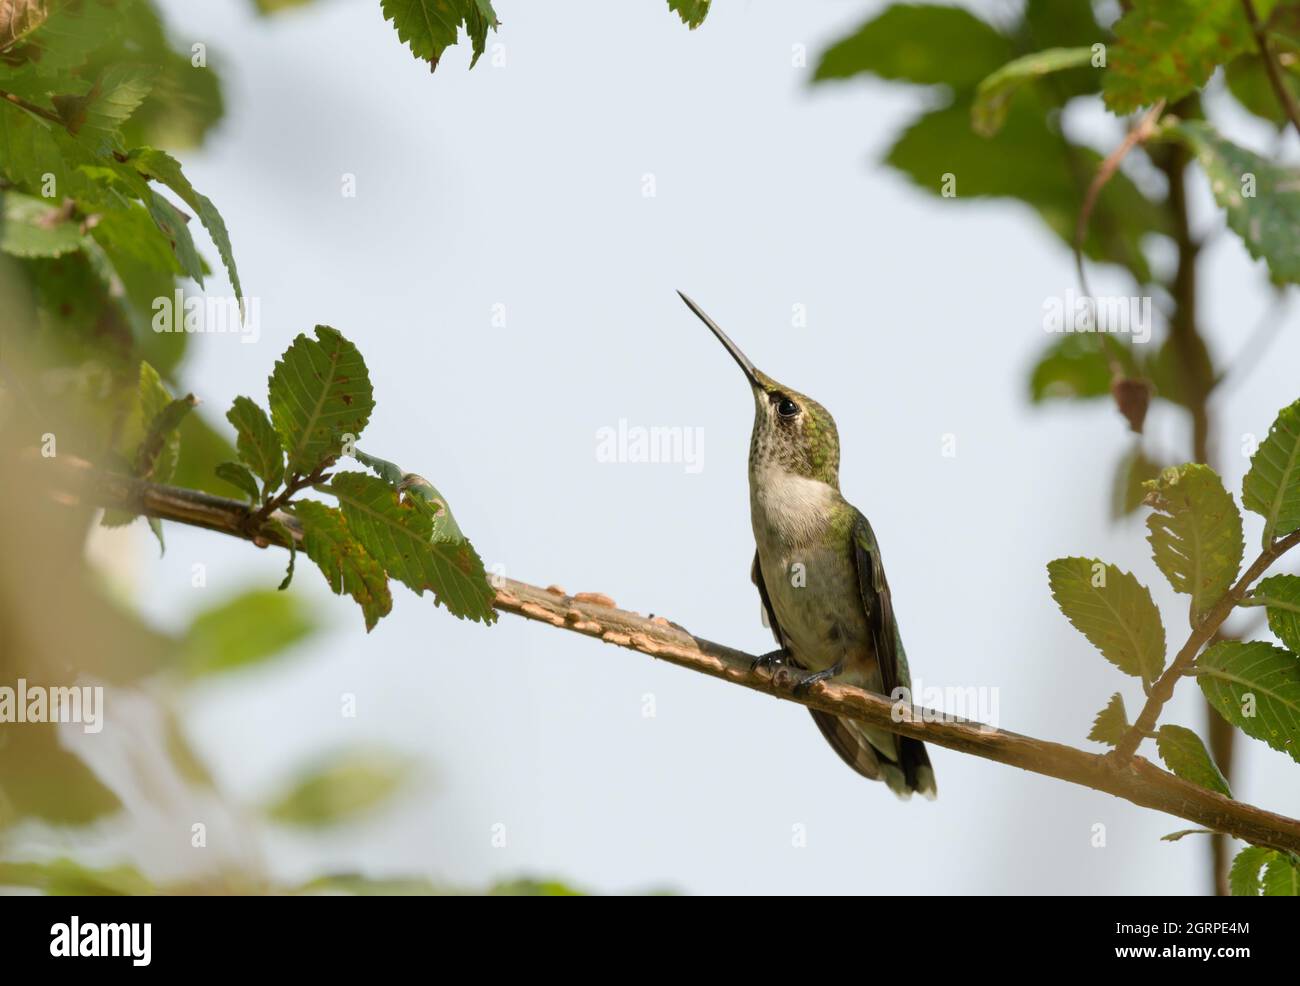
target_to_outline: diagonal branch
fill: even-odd
[[[1252,0],[1242,0],[1244,11],[1255,40],[1261,58],[1264,63],[1268,78],[1276,96],[1284,112],[1298,133],[1300,133],[1300,109],[1293,94],[1286,84],[1279,65],[1268,38],[1267,30],[1260,20]]]
[[[890,700],[845,684],[824,682],[796,697],[789,675],[752,669],[754,656],[695,636],[661,617],[647,617],[617,608],[598,594],[571,595],[509,579],[498,579],[494,606],[499,610],[636,651],[744,687],[950,749],[1101,791],[1141,806],[1159,810],[1255,844],[1300,853],[1300,821],[1226,798],[1168,773],[1138,756],[1125,760],[1110,754],[1099,755]],[[62,500],[81,498],[101,506],[134,511],[251,540],[260,545],[285,544],[285,531],[296,540],[301,536],[292,517],[278,512],[259,529],[252,529],[253,510],[242,502],[97,471],[88,465],[61,457],[69,474],[60,485]]]

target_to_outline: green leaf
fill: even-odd
[[[481,560],[466,539],[434,539],[434,519],[429,511],[409,501],[399,501],[397,493],[382,480],[364,474],[348,472],[336,475],[330,483],[330,490],[338,499],[349,528],[372,556],[380,562],[388,573],[420,595],[427,589],[434,591],[436,603],[444,604],[456,616],[491,623],[497,618],[492,605],[494,592],[487,580]]]
[[[398,492],[407,496],[415,506],[423,508],[433,517],[433,538],[438,539],[462,540],[464,536],[453,516],[445,499],[427,479],[414,473],[408,473],[392,462],[365,453],[355,447],[352,454],[355,459],[368,467]]]
[[[39,890],[49,896],[153,896],[159,890],[133,866],[93,868],[64,856],[51,860],[42,862],[0,862],[0,885],[28,887]],[[0,0],[1,13],[4,0]]]
[[[1256,846],[1246,846],[1235,856],[1230,870],[1229,883],[1232,896],[1259,896],[1261,888],[1260,872],[1266,862],[1276,854],[1272,849]]]
[[[1115,692],[1107,704],[1097,715],[1087,738],[1111,746],[1117,746],[1130,727],[1121,693]]]
[[[53,96],[52,103],[68,130],[88,142],[94,153],[101,156],[124,150],[125,145],[120,132],[121,127],[148,97],[157,73],[156,69],[148,66],[116,64],[108,67],[82,96]]]
[[[1286,535],[1300,527],[1300,399],[1282,410],[1270,428],[1269,434],[1259,446],[1251,460],[1251,466],[1243,481],[1242,500],[1245,508],[1264,517],[1263,544],[1267,548],[1275,537]]]
[[[1053,48],[1020,57],[1006,64],[980,82],[972,108],[972,127],[982,136],[991,137],[1000,130],[1006,118],[1009,99],[1018,87],[1048,74],[1090,64],[1093,56],[1089,47]]]
[[[223,219],[211,200],[196,191],[183,173],[179,162],[163,151],[147,147],[131,150],[126,162],[144,175],[162,183],[177,193],[186,204],[196,212],[218,250],[241,308],[241,318],[244,310],[244,298],[227,229]]]
[[[1300,576],[1281,574],[1262,580],[1239,606],[1265,606],[1270,630],[1292,653],[1300,653]]]
[[[1190,622],[1196,627],[1234,582],[1240,569],[1244,547],[1241,515],[1215,471],[1202,463],[1166,468],[1156,480],[1148,481],[1146,502],[1155,510],[1146,521],[1155,562],[1177,592],[1190,595]]]
[[[237,449],[240,457],[264,483],[264,488],[268,494],[280,486],[284,477],[284,452],[280,437],[267,414],[256,402],[247,397],[239,396],[234,401],[231,408],[227,413],[227,418],[237,431]]]
[[[1231,798],[1232,794],[1227,781],[1211,758],[1203,743],[1194,731],[1177,725],[1165,724],[1157,731],[1157,747],[1160,757],[1174,774],[1185,780]]]
[[[1267,863],[1262,883],[1264,896],[1300,896],[1300,869],[1288,858],[1276,853]]]
[[[1123,456],[1117,465],[1112,493],[1112,505],[1111,516],[1113,520],[1118,520],[1134,512],[1142,503],[1146,495],[1145,482],[1157,478],[1162,468],[1158,463],[1148,458],[1140,446],[1136,445]]]
[[[17,257],[56,257],[82,249],[83,237],[79,223],[72,220],[67,209],[44,200],[11,191],[3,194],[4,216],[0,228],[0,250]]]
[[[268,661],[317,632],[320,626],[297,596],[273,590],[253,589],[216,603],[194,616],[184,634],[180,645],[179,661],[180,669],[192,678],[245,669]]]
[[[463,27],[472,44],[473,52],[470,65],[472,69],[485,49],[487,31],[497,29],[498,19],[489,0],[380,0],[384,17],[393,23],[400,40],[406,43],[416,58],[427,61],[434,70],[444,51],[457,42],[459,29]]]
[[[170,401],[154,415],[148,426],[145,436],[137,450],[134,466],[135,475],[165,484],[171,480],[179,454],[179,427],[182,420],[199,403],[192,393],[183,398]]]
[[[670,10],[676,12],[689,29],[693,30],[701,25],[709,12],[711,0],[668,0],[668,6]]]
[[[1108,66],[1103,86],[1106,104],[1115,114],[1126,114],[1162,99],[1172,102],[1205,84],[1217,66],[1252,48],[1254,41],[1239,0],[1133,0],[1127,13],[1114,25],[1115,43],[1110,46]],[[1267,16],[1273,0],[1257,1],[1261,16]]]
[[[1280,129],[1288,123],[1287,113],[1279,101],[1270,79],[1263,59],[1256,54],[1248,53],[1237,57],[1226,65],[1224,79],[1231,94],[1247,111],[1272,123]],[[1293,99],[1300,101],[1300,80],[1295,73],[1296,66],[1294,61],[1289,65],[1282,65],[1281,77],[1285,86],[1291,93]]]
[[[374,403],[366,366],[358,350],[335,329],[322,325],[316,327],[316,341],[301,333],[277,362],[269,382],[271,417],[287,451],[289,470],[306,476],[326,461],[342,454],[346,436],[358,437],[368,422]]]
[[[1264,642],[1220,641],[1205,651],[1196,662],[1197,680],[1208,701],[1226,720],[1254,738],[1262,740],[1275,749],[1287,753],[1300,763],[1300,656]]]
[[[16,60],[24,60],[38,67],[43,74],[60,76],[84,64],[91,54],[117,37],[130,22],[129,14],[135,5],[135,0],[81,0],[77,2],[52,3],[48,20],[27,37],[23,45],[8,53]]]
[[[1128,674],[1152,680],[1159,675],[1165,661],[1165,634],[1159,613],[1147,589],[1134,576],[1115,567],[1092,559],[1074,557],[1054,560],[1047,565],[1052,595],[1067,618],[1109,661]]]
[[[406,758],[382,751],[354,751],[322,761],[305,772],[287,793],[268,806],[267,815],[278,822],[299,827],[318,828],[353,820],[376,809],[395,794],[407,780],[412,766]]]
[[[269,526],[279,534],[283,540],[285,546],[289,552],[289,559],[285,575],[277,587],[277,591],[282,592],[290,586],[295,572],[297,550],[297,542],[288,527],[279,520],[273,518],[268,520]]]
[[[1167,132],[1182,141],[1194,154],[1206,174],[1216,201],[1226,211],[1227,224],[1242,240],[1252,257],[1266,260],[1272,276],[1279,281],[1300,282],[1300,239],[1294,235],[1300,223],[1300,169],[1276,166],[1268,160],[1221,137],[1212,126],[1202,121],[1184,121],[1167,128]]]
[[[1015,55],[1010,41],[984,21],[965,10],[950,6],[894,4],[850,35],[833,44],[823,54],[813,75],[813,82],[847,78],[867,72],[886,79],[922,84],[946,84],[958,90],[971,89]]]
[[[251,502],[255,503],[261,498],[257,482],[252,473],[242,462],[224,462],[217,465],[214,473],[219,477],[247,494]]]
[[[1030,381],[1030,398],[1033,404],[1055,399],[1087,399],[1110,396],[1112,373],[1108,361],[1095,335],[1084,333],[1068,333],[1053,339],[1041,354],[1031,372]]]
[[[293,512],[303,526],[303,547],[309,558],[317,564],[334,594],[347,593],[361,606],[367,631],[373,630],[379,619],[391,612],[392,600],[385,570],[352,534],[341,511],[315,501],[307,500],[294,503]]]

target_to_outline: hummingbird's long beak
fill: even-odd
[[[756,388],[761,388],[756,369],[746,356],[712,319],[689,297],[679,289],[678,294],[695,315],[708,327],[736,361],[751,383]]]

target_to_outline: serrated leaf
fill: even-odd
[[[1228,226],[1240,237],[1252,257],[1266,260],[1274,280],[1300,283],[1300,239],[1293,234],[1300,222],[1300,169],[1277,166],[1265,158],[1224,138],[1209,124],[1202,121],[1184,121],[1168,128],[1166,132],[1181,140],[1190,149],[1205,172],[1216,200],[1225,211]]]
[[[1220,641],[1205,651],[1196,661],[1196,676],[1201,688],[1212,707],[1231,724],[1300,762],[1300,656],[1264,642]]]
[[[1047,565],[1052,595],[1067,618],[1112,663],[1126,673],[1151,681],[1160,674],[1165,658],[1165,634],[1159,613],[1147,589],[1131,574],[1092,559],[1074,557],[1054,560]]]
[[[815,70],[813,82],[847,78],[866,72],[887,79],[926,85],[939,84],[969,90],[1015,55],[1010,40],[972,13],[953,6],[895,4],[825,50]]]
[[[241,309],[241,319],[244,311],[244,297],[227,228],[219,212],[209,198],[197,192],[183,173],[180,163],[165,152],[152,148],[134,148],[127,157],[126,163],[144,175],[162,183],[174,191],[199,217],[218,251]]]
[[[1228,783],[1195,732],[1184,727],[1165,723],[1157,732],[1157,748],[1161,758],[1169,769],[1180,778],[1231,798],[1232,794]]]
[[[385,19],[392,22],[400,40],[406,44],[417,58],[429,62],[432,69],[436,67],[444,51],[457,43],[459,29],[463,27],[472,45],[473,52],[470,64],[472,69],[485,49],[487,31],[498,27],[498,20],[489,0],[382,0],[381,5]]]
[[[282,522],[272,518],[268,523],[282,538],[285,546],[289,552],[289,559],[285,575],[276,590],[282,592],[288,588],[292,582],[295,571],[297,550],[297,542],[288,527]]]
[[[1146,521],[1155,562],[1177,592],[1190,595],[1190,622],[1195,628],[1235,581],[1241,566],[1244,548],[1241,514],[1214,470],[1202,463],[1166,468],[1158,478],[1144,484],[1148,492],[1146,502],[1155,510]]]
[[[1276,855],[1272,849],[1256,846],[1247,846],[1237,853],[1230,868],[1229,883],[1232,896],[1259,896],[1261,887],[1260,872],[1267,861]]]
[[[192,393],[183,398],[170,401],[153,416],[137,451],[134,464],[134,475],[165,484],[171,480],[179,454],[179,436],[178,429],[182,420],[199,403]]]
[[[237,432],[236,446],[240,457],[263,482],[268,493],[280,486],[284,477],[284,452],[281,439],[266,412],[254,400],[240,395],[234,401],[226,416]]]
[[[80,250],[84,239],[79,224],[70,218],[68,210],[49,201],[10,191],[3,194],[4,216],[0,228],[0,250],[17,257],[57,257]]]
[[[982,80],[977,88],[972,110],[972,126],[981,136],[990,137],[1000,130],[1006,118],[1009,100],[1018,87],[1048,74],[1088,65],[1092,59],[1092,50],[1087,47],[1053,48],[1026,55],[1009,62]]]
[[[1097,715],[1087,738],[1111,746],[1117,746],[1130,727],[1121,693],[1115,692],[1107,704]]]
[[[1262,882],[1263,896],[1286,896],[1291,897],[1300,896],[1300,869],[1288,858],[1280,854],[1276,854],[1267,862]]]
[[[1243,481],[1242,497],[1244,507],[1264,517],[1263,544],[1267,547],[1275,537],[1286,535],[1300,527],[1300,399],[1282,410],[1270,428],[1269,434],[1259,446],[1251,460],[1251,466]]]
[[[284,824],[314,828],[345,822],[372,811],[391,798],[406,781],[411,771],[411,764],[406,758],[378,750],[353,751],[323,760],[303,773],[288,792],[266,808],[269,817]]]
[[[408,473],[392,462],[365,453],[354,447],[352,457],[369,468],[398,492],[413,501],[414,505],[424,508],[434,518],[433,537],[437,539],[463,540],[464,536],[445,499],[427,479],[414,473]]]
[[[676,12],[689,29],[693,30],[701,25],[708,14],[711,0],[668,0],[668,6],[671,11]]]
[[[434,539],[434,519],[428,511],[410,502],[400,501],[397,493],[382,480],[364,474],[348,472],[336,475],[330,483],[330,489],[338,499],[349,528],[386,571],[418,594],[428,589],[434,591],[436,603],[444,604],[456,616],[491,623],[497,618],[492,605],[494,592],[487,580],[481,559],[466,539]]]
[[[316,326],[316,341],[301,333],[277,362],[269,382],[269,398],[272,420],[286,450],[289,470],[307,476],[326,460],[342,453],[345,436],[359,437],[367,422],[374,405],[367,369],[359,351],[336,330],[327,326]]]
[[[166,237],[176,259],[184,273],[203,287],[206,273],[206,267],[194,243],[184,214],[166,198],[152,189],[145,189],[143,201],[158,230]]]
[[[1263,579],[1240,605],[1245,606],[1265,606],[1270,630],[1292,653],[1300,653],[1300,576],[1282,574]]]
[[[241,462],[222,462],[215,467],[215,474],[220,478],[229,483],[248,495],[251,502],[256,503],[260,498],[260,493],[257,482],[251,471]]]
[[[1114,24],[1115,41],[1109,48],[1107,72],[1102,86],[1107,106],[1116,114],[1126,114],[1162,99],[1171,102],[1205,84],[1217,66],[1254,47],[1253,37],[1239,0],[1133,0],[1126,13]],[[1261,16],[1266,16],[1273,2],[1265,0],[1258,4]]]
[[[158,70],[151,66],[116,64],[107,68],[84,94],[75,96],[53,96],[52,102],[60,118],[70,133],[77,135],[99,156],[124,150],[120,128],[143,103],[151,91]]]
[[[352,534],[341,511],[315,501],[297,501],[292,509],[303,526],[303,548],[311,560],[317,564],[334,594],[347,593],[361,606],[367,630],[373,629],[379,619],[391,612],[392,600],[385,570]]]
[[[52,4],[48,19],[24,39],[21,47],[17,46],[7,54],[14,61],[23,60],[35,65],[46,75],[61,75],[84,64],[92,53],[120,35],[131,22],[130,14],[136,0],[82,0]]]

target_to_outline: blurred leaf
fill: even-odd
[[[1220,641],[1206,650],[1195,662],[1197,680],[1211,706],[1231,724],[1300,762],[1300,656],[1264,642]]]
[[[1274,90],[1264,63],[1259,55],[1251,53],[1238,56],[1228,63],[1225,69],[1225,81],[1232,96],[1249,112],[1272,123],[1280,129],[1287,124],[1288,118]],[[1300,102],[1300,79],[1296,75],[1293,61],[1291,66],[1285,66],[1280,74],[1284,84],[1291,92],[1293,98]]]
[[[1122,695],[1116,691],[1111,697],[1107,705],[1097,715],[1087,738],[1111,746],[1117,746],[1130,727],[1128,721]]]
[[[1263,896],[1300,896],[1300,869],[1287,857],[1275,853],[1273,857],[1267,862],[1262,883]]]
[[[217,603],[197,614],[182,637],[178,658],[179,668],[192,677],[243,669],[272,659],[319,631],[319,623],[296,596],[275,591],[253,589]]]
[[[1055,337],[1040,355],[1030,374],[1030,399],[1034,403],[1055,399],[1087,399],[1109,396],[1112,375],[1108,360],[1098,344],[1098,335],[1090,333],[1066,333]]]
[[[87,141],[95,153],[101,156],[124,150],[125,144],[120,132],[121,127],[141,105],[150,93],[157,71],[149,66],[116,64],[107,68],[84,94],[76,96],[54,96],[52,102],[69,131]]]
[[[105,868],[92,868],[64,856],[47,862],[0,862],[0,886],[19,886],[37,889],[50,896],[140,896],[156,894],[157,890],[134,866],[124,866]]]
[[[367,423],[374,406],[371,386],[366,366],[357,348],[332,327],[317,325],[315,341],[301,333],[276,363],[269,384],[271,418],[288,454],[288,468],[292,472],[307,476],[325,461],[341,454],[347,434],[357,439]]]
[[[487,893],[492,896],[585,896],[582,892],[574,889],[563,883],[552,880],[517,879],[498,883],[492,886]]]
[[[1203,337],[1198,333],[1188,339],[1180,340],[1171,335],[1164,340],[1154,354],[1146,359],[1144,368],[1154,385],[1159,396],[1171,402],[1187,408],[1197,405],[1212,386],[1215,379],[1215,371]]]
[[[434,519],[429,512],[408,502],[400,502],[395,491],[381,480],[361,473],[346,472],[334,476],[329,489],[338,499],[349,529],[389,574],[420,595],[427,589],[433,590],[436,603],[445,605],[454,615],[490,624],[497,619],[492,605],[495,594],[486,577],[482,562],[468,541],[463,539],[434,540]]]
[[[8,816],[32,816],[57,825],[85,825],[121,809],[122,801],[110,788],[106,786],[82,759],[59,744],[57,725],[28,723],[19,728],[11,725],[0,731],[0,823],[12,820]],[[11,689],[16,678],[8,678]],[[30,659],[31,653],[24,653],[22,657]]]
[[[1261,887],[1260,872],[1265,863],[1275,855],[1274,851],[1264,847],[1254,846],[1247,846],[1236,855],[1231,866],[1229,881],[1232,896],[1259,896]]]
[[[1109,49],[1108,69],[1102,86],[1107,106],[1116,114],[1126,114],[1162,99],[1172,102],[1205,84],[1217,66],[1252,48],[1254,43],[1240,0],[1132,0],[1128,10],[1114,26],[1116,41]],[[1272,0],[1256,0],[1262,17],[1272,8]]]
[[[175,484],[191,489],[196,489],[220,495],[229,495],[229,490],[216,480],[215,469],[220,462],[233,460],[236,455],[235,450],[221,433],[205,420],[202,414],[197,412],[187,416],[180,426],[180,457],[173,478]]]
[[[991,137],[1000,130],[1006,118],[1008,101],[1018,87],[1048,74],[1090,64],[1092,57],[1091,49],[1084,47],[1053,48],[1020,57],[1006,64],[980,82],[972,108],[972,127],[980,136]]]
[[[71,219],[67,210],[48,201],[10,191],[3,194],[4,216],[0,228],[0,250],[18,257],[56,257],[80,250],[83,238],[79,224]]]
[[[1048,566],[1050,587],[1053,597],[1070,622],[1112,663],[1128,674],[1152,680],[1161,673],[1165,658],[1165,634],[1159,613],[1147,589],[1131,574],[1092,559],[1073,557],[1054,560]]]
[[[5,51],[45,22],[48,16],[48,0],[0,0],[0,51]]]
[[[487,31],[498,27],[498,22],[490,0],[380,0],[384,17],[393,23],[400,40],[406,43],[416,58],[429,62],[432,70],[436,67],[445,49],[457,43],[459,29],[463,27],[473,49],[470,68],[474,66],[485,49]]]
[[[702,24],[708,13],[711,0],[668,0],[669,9],[677,13],[689,29],[693,30]]]
[[[1140,445],[1136,445],[1123,456],[1117,465],[1112,496],[1112,519],[1118,520],[1132,513],[1141,505],[1146,494],[1145,483],[1156,478],[1160,474],[1161,466],[1146,456]]]
[[[1166,131],[1182,141],[1194,154],[1206,174],[1216,200],[1226,213],[1228,226],[1240,237],[1252,257],[1266,260],[1273,277],[1279,281],[1300,282],[1300,238],[1295,234],[1300,222],[1300,170],[1276,166],[1268,160],[1223,138],[1211,125],[1202,121],[1182,121]]]
[[[275,800],[266,810],[269,817],[283,824],[309,828],[325,827],[352,820],[374,810],[390,799],[409,779],[411,764],[407,758],[380,751],[354,751],[341,754],[321,762],[303,774],[285,795]]]
[[[1158,478],[1147,482],[1147,503],[1154,509],[1146,521],[1155,562],[1177,592],[1190,595],[1190,623],[1196,627],[1235,581],[1242,562],[1244,547],[1241,514],[1215,471],[1202,463],[1166,468]]]
[[[13,62],[24,61],[35,65],[47,76],[58,75],[83,65],[91,54],[111,41],[128,26],[136,0],[81,0],[52,4],[47,21],[24,40],[23,44],[6,51],[6,60]]]
[[[971,89],[1015,55],[1010,41],[984,21],[965,10],[950,6],[893,4],[854,32],[829,47],[822,55],[812,81],[848,78],[865,72],[886,79],[922,84],[946,84],[957,90]]]
[[[1265,518],[1262,542],[1267,548],[1274,538],[1286,535],[1300,527],[1300,399],[1280,411],[1269,432],[1252,457],[1250,468],[1243,480],[1243,506]]]
[[[258,13],[264,15],[273,14],[311,4],[315,0],[252,0],[254,6]]]
[[[264,489],[268,495],[280,486],[284,477],[284,452],[281,440],[266,412],[252,399],[241,396],[235,398],[232,407],[227,413],[227,418],[237,431],[237,449],[240,457],[264,483]]]
[[[222,462],[215,469],[215,474],[222,479],[249,495],[250,502],[255,503],[260,499],[259,487],[252,473],[243,463],[235,462]]]
[[[341,512],[324,504],[307,500],[295,502],[293,512],[303,525],[303,547],[307,554],[320,568],[333,592],[338,595],[346,592],[361,606],[368,632],[391,610],[392,600],[387,578],[383,568],[352,535]]]
[[[1240,605],[1245,606],[1266,606],[1268,623],[1271,631],[1292,653],[1300,653],[1300,576],[1281,574],[1262,580]]]
[[[1165,724],[1157,731],[1157,746],[1160,757],[1174,774],[1182,779],[1231,798],[1232,794],[1227,781],[1211,758],[1202,741],[1192,730],[1177,725]]]
[[[134,468],[135,475],[162,483],[170,482],[179,453],[179,426],[182,420],[198,403],[196,398],[191,394],[183,398],[170,401],[153,416],[136,453]]]
[[[194,209],[218,250],[243,314],[244,297],[233,255],[228,232],[223,219],[211,200],[196,191],[183,173],[179,162],[165,152],[152,148],[144,147],[131,150],[126,162],[144,175],[160,182],[175,191],[190,208]]]

